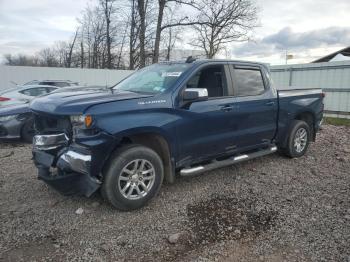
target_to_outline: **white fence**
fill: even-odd
[[[293,65],[273,66],[270,69],[272,78],[276,86],[286,87],[293,86],[304,88],[322,88],[326,94],[325,103],[325,112],[330,116],[350,118],[350,61],[345,62],[330,62],[324,63],[302,64]]]
[[[52,80],[70,80],[79,82],[82,85],[94,85],[103,86],[107,85],[109,86],[114,84],[118,82],[130,74],[133,71],[123,70],[110,70],[90,69],[68,68],[60,68],[38,67],[10,66],[0,66],[0,91],[8,88],[15,87],[15,83],[18,84],[23,84],[32,80],[43,80],[47,79]]]
[[[274,82],[277,87],[296,86],[302,88],[321,88],[326,92],[325,105],[325,109],[328,115],[350,118],[350,62],[332,62],[328,63],[320,63],[291,65],[271,66],[271,75]],[[32,67],[0,66],[0,91],[15,86],[13,83],[22,84],[34,80],[52,79],[76,81],[83,85],[89,85],[110,86],[128,76],[133,71],[123,70],[80,69],[76,68],[54,68]]]

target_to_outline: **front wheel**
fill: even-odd
[[[126,211],[143,207],[150,200],[157,194],[161,186],[164,174],[162,161],[156,152],[149,148],[139,145],[130,145],[120,149],[112,156],[106,171],[104,175],[104,179],[101,191],[104,198],[109,201],[112,205],[118,209]]]
[[[306,152],[309,145],[309,143],[311,136],[310,128],[308,124],[304,121],[300,120],[294,120],[291,125],[291,128],[288,137],[288,141],[287,146],[284,151],[285,152],[287,156],[294,158],[295,157],[299,157],[303,156]]]

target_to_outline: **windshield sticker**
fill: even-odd
[[[158,86],[157,86],[152,89],[155,91],[161,91],[162,87]]]
[[[162,75],[162,77],[178,77],[183,73],[181,72],[163,72]]]

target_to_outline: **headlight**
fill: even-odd
[[[4,121],[3,122],[11,120],[16,118],[18,116],[16,115],[9,115],[7,116],[0,116],[0,121]]]
[[[72,126],[83,126],[85,121],[84,119],[86,118],[82,115],[74,115],[76,116],[71,116],[70,118]]]
[[[75,115],[70,117],[71,123],[73,127],[84,127],[88,128],[91,127],[93,120],[91,116],[89,115]]]

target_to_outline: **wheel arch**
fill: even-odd
[[[289,122],[283,133],[284,134],[281,138],[279,145],[282,149],[286,147],[288,142],[288,138],[292,128],[292,124],[294,120],[301,120],[306,122],[310,126],[311,132],[312,138],[311,136],[311,141],[314,141],[316,136],[315,129],[315,115],[311,111],[303,110],[305,111],[300,111],[296,113],[289,118]]]
[[[311,136],[312,134],[311,140],[314,141],[315,141],[316,134],[315,131],[315,121],[316,117],[315,117],[314,113],[313,113],[309,111],[302,111],[304,112],[299,112],[299,113],[295,115],[294,120],[301,120],[306,122],[309,126],[311,130]]]
[[[113,152],[123,146],[131,144],[137,144],[145,146],[150,148],[156,152],[162,160],[164,167],[164,175],[165,181],[169,183],[173,183],[175,179],[175,165],[174,161],[172,145],[170,139],[163,133],[158,130],[144,128],[144,130],[130,130],[119,135],[119,142],[113,151]]]

